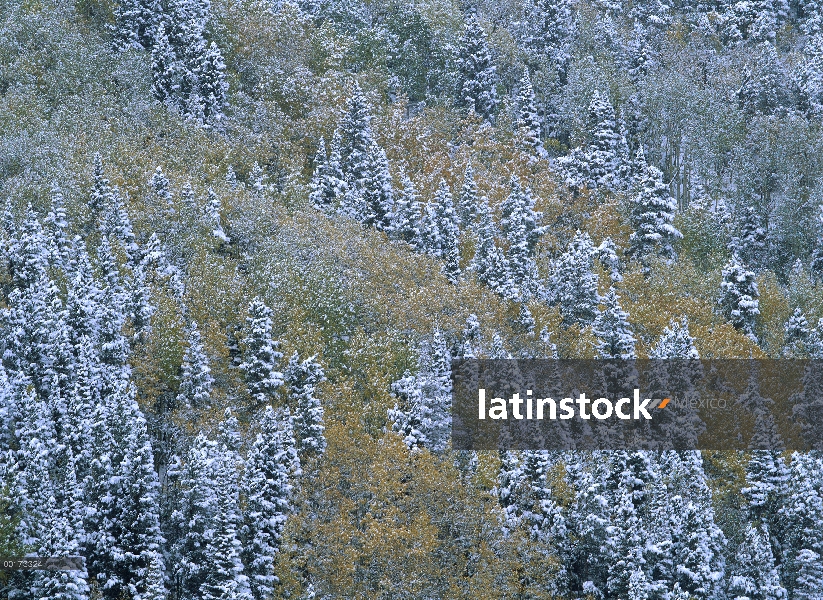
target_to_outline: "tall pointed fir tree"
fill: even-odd
[[[271,318],[272,312],[260,298],[255,298],[249,305],[244,331],[244,359],[240,367],[244,374],[249,396],[259,405],[264,405],[269,403],[277,397],[278,389],[283,383],[283,374],[277,370],[277,363],[282,357],[282,353],[277,350],[278,342],[272,339],[272,323]]]
[[[181,370],[181,382],[176,401],[178,407],[193,408],[202,408],[208,406],[211,400],[211,393],[214,380],[205,354],[196,322],[192,321],[187,329],[188,346],[184,354]]]
[[[588,107],[586,124],[588,139],[584,145],[574,149],[569,155],[558,159],[558,163],[565,175],[567,184],[574,188],[586,187],[593,188],[603,187],[609,190],[619,190],[626,187],[629,161],[627,141],[619,132],[613,106],[607,95],[595,91]]]
[[[803,357],[806,353],[806,347],[808,343],[810,334],[809,324],[802,310],[797,306],[784,326],[784,344],[782,352],[785,357]]]
[[[269,405],[264,410],[260,424],[260,430],[249,451],[243,482],[243,491],[245,498],[244,522],[242,532],[243,545],[243,560],[255,600],[264,600],[272,597],[277,580],[274,574],[274,561],[279,550],[286,521],[292,510],[292,493],[294,478],[301,474],[300,465],[294,438],[291,418],[288,411],[276,411]]]
[[[634,230],[629,239],[628,254],[644,263],[649,256],[656,255],[670,260],[675,258],[674,242],[683,237],[673,224],[677,204],[662,179],[662,172],[654,166],[647,165],[639,178],[636,191],[632,199],[630,221]]]
[[[781,584],[771,547],[769,532],[765,525],[758,527],[749,523],[746,529],[744,539],[738,548],[735,560],[735,565],[728,584],[728,597],[734,600],[786,600],[789,596]]]
[[[740,236],[737,241],[737,245],[738,253],[742,261],[746,264],[756,268],[762,264],[765,258],[767,235],[766,231],[762,225],[762,221],[760,216],[754,208],[750,206],[744,206],[741,210],[738,219],[740,223]]]
[[[297,351],[291,357],[284,374],[291,396],[296,402],[294,418],[295,434],[301,459],[306,456],[315,456],[323,454],[326,448],[324,420],[324,410],[320,401],[315,395],[316,386],[326,380],[322,366],[315,359],[315,355],[300,362]]]
[[[490,121],[494,118],[498,102],[496,89],[497,79],[496,68],[490,51],[487,44],[486,35],[475,15],[471,14],[466,22],[464,36],[460,44],[457,58],[458,70],[458,87],[456,101],[457,105],[473,111],[485,120]]]
[[[721,290],[718,302],[722,314],[733,326],[754,340],[756,340],[754,332],[756,316],[760,314],[759,305],[759,293],[754,274],[742,264],[737,255],[733,255],[730,261],[722,270]]]
[[[513,175],[510,181],[511,192],[501,206],[501,228],[507,242],[507,249],[505,255],[511,289],[505,294],[510,298],[526,301],[534,295],[537,290],[537,272],[534,255],[538,240],[546,228],[538,226],[543,214],[534,211],[534,201],[529,190],[522,188],[518,179]]]
[[[528,8],[529,21],[529,31],[525,40],[530,59],[534,62],[548,61],[550,65],[557,74],[560,85],[565,85],[567,80],[568,66],[571,56],[571,45],[576,33],[575,13],[572,0],[534,0]]]
[[[457,210],[460,227],[464,230],[473,226],[479,213],[479,207],[480,201],[477,186],[474,177],[474,172],[470,161],[466,166],[457,206]]]
[[[402,188],[397,191],[392,218],[391,233],[392,237],[402,240],[418,249],[420,242],[420,224],[422,207],[417,190],[413,182],[405,173],[401,173],[400,179]]]
[[[565,324],[579,324],[583,326],[592,324],[597,314],[597,308],[600,298],[597,290],[598,280],[597,276],[593,271],[593,262],[592,257],[594,249],[589,234],[578,231],[568,246],[568,250],[555,261],[548,293],[550,299],[558,304]]]
[[[434,197],[427,205],[423,221],[421,225],[421,243],[425,252],[444,260],[443,271],[446,276],[452,283],[456,282],[460,274],[458,241],[459,243],[459,232],[458,219],[454,206],[450,189],[446,181],[442,179]]]
[[[356,81],[352,86],[350,95],[346,102],[345,109],[338,129],[340,133],[340,167],[350,191],[362,194],[369,172],[369,154],[374,142],[370,125],[371,117],[371,109],[359,85]],[[334,152],[334,142],[331,150]]]
[[[517,127],[520,132],[527,151],[535,159],[545,156],[546,152],[543,147],[541,136],[542,127],[540,118],[535,101],[535,96],[530,79],[527,67],[519,83],[518,102],[518,112]]]
[[[497,244],[496,239],[499,233],[497,226],[493,219],[487,199],[483,198],[479,206],[478,223],[475,230],[475,252],[469,267],[475,274],[479,282],[486,285],[493,291],[502,295],[507,288],[508,278],[508,266],[502,250]]]
[[[425,447],[432,451],[437,452],[444,450],[447,444],[451,427],[451,396],[452,390],[450,370],[451,357],[442,334],[436,330],[431,343],[421,343],[418,374],[407,373],[399,380],[394,382],[391,387],[393,394],[403,403],[389,410],[389,421],[394,423],[393,429],[402,435],[407,446],[411,449]]]
[[[115,30],[116,45],[123,49],[135,48],[150,49],[153,43],[153,34],[158,24],[163,17],[162,8],[158,0],[120,0],[115,10],[115,17],[116,21]]]
[[[380,230],[386,230],[390,228],[394,201],[391,177],[385,151],[373,142],[368,150],[366,178],[363,189],[363,196],[366,213],[361,216],[361,220],[365,225],[374,227]]]
[[[220,199],[211,187],[207,190],[207,200],[205,208],[205,216],[206,226],[211,228],[211,235],[217,242],[221,246],[230,242],[230,239],[224,229],[221,216],[222,206]]]

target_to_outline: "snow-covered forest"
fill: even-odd
[[[808,388],[791,415],[770,411],[769,392],[750,385],[744,393],[757,418],[754,436],[776,445],[788,425],[798,428],[812,451],[686,452],[455,451],[450,444],[451,358],[823,359],[823,4],[817,0],[388,0],[0,0],[0,556],[84,556],[83,571],[0,571],[1,596],[10,600],[188,600],[514,598],[613,600],[822,600],[823,587],[823,391]]]

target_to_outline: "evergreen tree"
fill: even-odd
[[[295,420],[295,432],[301,458],[305,455],[320,455],[325,451],[326,443],[324,432],[325,428],[323,424],[324,410],[320,401],[314,394],[317,385],[326,380],[322,366],[312,356],[300,362],[296,351],[291,357],[284,374],[286,383],[289,387],[291,397],[296,400]]]
[[[593,248],[591,240],[587,233],[582,233],[578,230],[575,236],[568,246],[568,250],[555,261],[549,294],[553,300],[559,304],[564,323],[569,324],[577,323],[584,326],[594,323],[599,299],[597,288],[597,276],[593,271]]]
[[[229,243],[230,239],[225,232],[222,224],[221,213],[222,207],[220,199],[213,190],[209,187],[205,213],[207,227],[211,227],[211,234],[221,245]]]
[[[525,40],[527,50],[531,59],[536,62],[547,60],[558,75],[560,85],[566,85],[568,70],[568,64],[571,58],[571,45],[574,39],[576,32],[575,14],[572,1],[566,0],[533,0],[533,4],[529,8],[529,12],[531,29]]]
[[[397,405],[389,411],[389,420],[394,423],[393,429],[402,435],[407,446],[411,449],[425,447],[435,452],[444,450],[448,441],[451,424],[451,396],[452,390],[450,370],[450,354],[440,331],[435,331],[431,344],[421,344],[418,373],[414,375],[407,372],[400,380],[394,382],[391,387],[393,394],[403,402],[403,409]]]
[[[123,49],[134,48],[151,49],[153,42],[153,34],[162,16],[162,9],[160,3],[156,0],[120,0],[115,12],[117,45]]]
[[[476,229],[475,254],[470,263],[470,269],[476,274],[478,281],[500,294],[504,293],[508,280],[508,267],[503,252],[496,242],[498,230],[494,222],[487,202],[484,197],[479,210],[479,220]]]
[[[175,96],[179,87],[178,82],[180,67],[176,54],[169,40],[167,25],[162,21],[157,27],[154,36],[154,41],[151,52],[152,94],[158,101],[174,106],[176,102]]]
[[[225,118],[225,110],[228,104],[228,84],[225,77],[225,65],[221,51],[215,43],[211,42],[199,62],[199,93],[203,103],[203,124],[213,127],[220,127]]]
[[[518,105],[518,118],[517,125],[523,138],[527,151],[536,157],[543,157],[546,153],[542,146],[541,133],[541,122],[535,102],[535,96],[530,79],[528,68],[526,68],[519,84]]]
[[[243,560],[249,577],[253,598],[261,600],[272,597],[277,580],[273,573],[274,560],[279,549],[286,521],[292,510],[291,500],[294,477],[300,475],[300,467],[289,414],[276,411],[270,405],[264,410],[260,425],[260,431],[250,449],[243,481],[243,489],[246,500],[242,540],[244,544]]]
[[[668,259],[674,259],[675,253],[672,243],[683,236],[673,225],[676,204],[662,180],[662,174],[655,166],[647,166],[638,183],[638,190],[633,198],[630,220],[634,231],[630,236],[628,253],[642,261],[650,255],[655,254]]]
[[[198,408],[210,405],[213,380],[208,363],[208,359],[203,348],[196,322],[192,321],[187,329],[188,344],[181,367],[181,382],[177,397],[177,406],[192,408]]]
[[[493,119],[498,103],[496,87],[497,81],[496,69],[486,39],[486,35],[473,13],[466,21],[464,37],[461,41],[457,59],[459,71],[458,89],[456,100],[457,105],[473,111],[488,122]]]
[[[464,173],[463,183],[460,192],[457,209],[460,227],[464,229],[471,227],[475,222],[479,213],[480,200],[478,194],[477,186],[474,180],[474,172],[471,163],[467,163]]]
[[[607,95],[595,91],[589,104],[586,124],[589,140],[585,145],[574,149],[569,155],[558,159],[558,163],[565,174],[567,184],[575,188],[586,186],[590,188],[603,187],[610,190],[617,190],[626,186],[629,158],[626,140],[619,132],[613,107]]]
[[[537,270],[533,257],[537,242],[547,228],[537,226],[543,214],[533,211],[534,202],[528,189],[523,190],[517,178],[513,176],[510,181],[511,192],[502,205],[501,229],[509,245],[505,254],[510,284],[514,287],[505,293],[506,297],[527,300],[537,290]]]
[[[733,255],[730,261],[722,270],[721,294],[718,300],[723,316],[737,329],[754,339],[754,329],[756,316],[760,314],[758,301],[759,295],[754,273],[743,266],[737,256]]]
[[[799,571],[796,584],[793,590],[793,598],[800,600],[812,600],[818,598],[823,597],[823,566],[820,555],[812,550],[805,549],[800,551],[796,559],[799,564]]]
[[[402,172],[401,177],[402,189],[398,191],[394,206],[394,211],[392,215],[392,224],[391,233],[393,237],[404,241],[417,248],[420,243],[420,224],[422,208],[416,188],[411,180],[406,174]]]
[[[735,600],[782,600],[788,597],[786,590],[781,586],[771,547],[769,532],[765,525],[758,528],[750,523],[746,529],[744,541],[739,546],[735,559],[735,566],[728,585],[728,595]]]
[[[282,358],[282,354],[277,350],[278,342],[272,339],[271,329],[272,325],[271,318],[272,312],[260,298],[256,298],[249,304],[245,327],[244,348],[244,360],[240,367],[244,374],[249,394],[256,403],[264,405],[277,397],[277,390],[283,382],[283,374],[276,370],[277,362]]]
[[[797,356],[803,356],[806,352],[806,346],[809,340],[810,336],[809,324],[802,310],[797,306],[787,321],[784,327],[785,334],[784,341],[783,354],[788,357]]]
[[[374,143],[370,125],[371,117],[370,108],[359,85],[355,82],[352,87],[351,94],[347,100],[345,110],[339,126],[340,144],[340,168],[350,191],[362,193],[369,173],[369,153]],[[335,144],[331,147],[333,154]]]
[[[741,226],[740,237],[738,242],[740,258],[748,265],[756,266],[762,264],[766,247],[767,236],[765,230],[761,225],[760,217],[753,207],[749,206],[744,206],[740,218]]]
[[[366,209],[366,213],[360,218],[366,226],[372,226],[380,230],[390,229],[394,201],[392,185],[386,153],[376,143],[372,143],[368,151],[366,176],[363,189],[363,197]]]

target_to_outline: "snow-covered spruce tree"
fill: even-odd
[[[187,336],[188,346],[184,354],[181,370],[181,382],[177,397],[177,407],[200,408],[210,405],[212,387],[214,382],[208,362],[208,358],[205,354],[196,322],[192,321],[187,328]]]
[[[225,75],[226,68],[222,54],[215,42],[211,42],[199,61],[199,92],[203,106],[203,124],[212,127],[220,127],[225,118],[225,110],[228,105],[228,85]]]
[[[222,205],[220,199],[211,187],[207,190],[207,199],[204,215],[207,227],[211,228],[211,235],[221,246],[230,242],[230,239],[225,232],[223,227],[221,215]]]
[[[283,382],[283,374],[277,370],[277,363],[282,357],[282,353],[277,350],[278,342],[272,339],[272,323],[271,318],[272,312],[260,298],[255,298],[249,305],[244,331],[244,359],[240,367],[245,375],[248,393],[255,403],[259,405],[266,405],[277,397],[277,391]]]
[[[374,143],[372,132],[370,127],[371,115],[371,109],[358,83],[354,82],[338,129],[340,137],[340,168],[350,191],[362,194],[369,172],[369,153]],[[335,144],[331,147],[333,154]]]
[[[600,299],[597,290],[597,276],[593,271],[593,246],[589,234],[578,231],[568,246],[568,250],[555,261],[549,292],[550,298],[560,306],[560,310],[564,323],[571,324],[590,325],[598,314],[597,307]]]
[[[400,179],[402,188],[396,192],[394,210],[392,215],[391,236],[404,241],[418,249],[420,241],[420,224],[422,207],[417,190],[413,182],[405,173],[401,173]]]
[[[576,31],[575,14],[572,0],[533,0],[528,12],[530,29],[526,37],[525,43],[530,59],[534,62],[542,62],[547,60],[556,72],[561,85],[565,85],[567,78],[568,64],[571,58],[571,44],[575,36]]]
[[[514,176],[510,179],[511,192],[501,205],[501,230],[507,241],[507,249],[505,253],[509,282],[513,287],[505,296],[522,301],[528,300],[537,290],[537,268],[533,258],[537,242],[546,229],[538,225],[543,214],[534,211],[534,200],[531,196],[530,190],[522,188],[518,179]]]
[[[568,155],[557,160],[565,175],[567,184],[575,188],[583,187],[596,188],[602,187],[611,190],[623,189],[627,184],[629,165],[628,147],[625,139],[619,132],[613,106],[607,95],[595,91],[588,108],[586,125],[589,139],[583,146],[576,148]]]
[[[473,13],[466,21],[464,36],[460,44],[457,60],[459,70],[458,87],[456,95],[456,105],[473,111],[485,120],[491,121],[495,114],[498,102],[496,89],[497,77],[496,70],[491,53],[488,47],[485,33]]]
[[[157,27],[153,36],[154,40],[151,52],[152,94],[159,102],[173,106],[177,104],[176,95],[179,86],[178,80],[181,66],[169,39],[167,26],[165,22],[161,22]]]
[[[170,217],[176,213],[174,206],[173,196],[170,190],[170,182],[159,165],[153,173],[148,183],[156,200],[158,201],[163,208],[166,215]]]
[[[637,385],[637,372],[632,361],[637,358],[635,347],[636,340],[628,320],[628,314],[620,307],[619,298],[613,287],[603,299],[604,307],[603,311],[599,312],[592,325],[597,341],[596,349],[598,358],[609,361],[603,367],[603,374],[607,394],[611,397],[616,398],[630,396],[632,391]]]
[[[535,101],[535,96],[530,79],[527,67],[519,83],[518,102],[518,116],[517,125],[527,150],[533,157],[538,158],[545,156],[546,152],[543,147],[541,137],[542,125]]]
[[[475,232],[475,254],[472,259],[469,267],[475,274],[479,282],[484,284],[497,293],[502,295],[507,286],[508,278],[508,267],[502,249],[497,246],[496,239],[499,233],[496,224],[493,219],[488,205],[488,201],[484,198],[479,207],[479,220]]]
[[[651,583],[646,572],[647,566],[644,554],[647,534],[642,517],[638,514],[630,489],[625,489],[618,498],[618,502],[607,542],[608,552],[612,562],[607,579],[607,587],[610,597],[637,600],[650,597]]]
[[[218,451],[209,473],[213,479],[213,492],[215,496],[206,542],[205,553],[207,561],[204,565],[204,579],[199,588],[197,597],[206,600],[223,600],[227,598],[239,600],[252,600],[249,578],[245,572],[241,557],[243,549],[240,539],[240,529],[242,525],[242,518],[240,508],[238,473],[234,452],[224,446]]]
[[[92,223],[96,225],[104,209],[112,204],[111,198],[112,190],[109,180],[105,175],[101,156],[99,152],[94,154],[93,161],[93,173],[92,171],[93,184],[88,203],[92,218]]]
[[[723,316],[737,329],[741,331],[751,338],[756,339],[754,335],[755,319],[760,314],[758,298],[759,293],[754,274],[743,265],[737,256],[733,255],[730,261],[722,270],[721,292],[718,301]]]
[[[762,226],[762,221],[760,216],[756,210],[750,206],[744,206],[738,219],[740,223],[740,235],[737,242],[739,256],[744,263],[753,267],[761,266],[765,258],[767,235],[765,230]]]
[[[425,447],[435,452],[444,450],[448,441],[451,425],[451,397],[450,354],[440,330],[436,330],[430,343],[421,342],[418,373],[414,375],[407,372],[404,377],[392,384],[392,392],[403,404],[402,408],[398,405],[389,410],[388,418],[393,424],[393,429],[404,437],[404,441],[410,449]]]
[[[727,591],[728,597],[734,600],[784,600],[788,598],[788,594],[781,584],[771,547],[769,532],[765,525],[757,526],[750,524],[746,528],[744,540],[738,548]]]
[[[285,381],[289,388],[290,395],[296,402],[294,417],[294,428],[301,460],[306,456],[316,456],[324,453],[326,446],[326,442],[324,434],[325,428],[323,424],[324,410],[320,400],[315,395],[316,386],[326,380],[323,368],[313,355],[301,362],[296,351],[291,357],[284,373]]]
[[[443,271],[447,278],[453,283],[457,281],[460,275],[458,246],[459,238],[458,218],[454,206],[450,189],[446,181],[442,179],[435,195],[426,207],[426,211],[421,228],[421,242],[425,252],[444,260]]]
[[[321,139],[315,159],[315,169],[310,184],[310,190],[309,199],[313,206],[321,210],[330,211],[336,209],[346,194],[347,186],[344,175],[340,166],[340,133],[339,128],[335,133],[331,144],[330,155],[326,157],[325,140]]]
[[[809,340],[810,333],[809,324],[802,310],[797,306],[794,311],[787,321],[784,327],[784,344],[782,352],[785,357],[792,357],[796,356],[801,357],[806,354],[806,346]]]
[[[808,39],[803,50],[805,59],[796,65],[791,75],[792,87],[797,95],[798,107],[808,118],[819,117],[823,112],[823,32],[819,28],[813,36]],[[818,11],[818,26],[823,28],[823,11]]]
[[[464,175],[458,201],[457,210],[460,227],[465,230],[473,226],[479,214],[479,210],[480,200],[476,183],[474,179],[474,172],[471,163],[468,163],[464,171]]]
[[[386,230],[390,228],[394,201],[392,182],[385,151],[373,142],[368,151],[366,167],[366,177],[363,188],[363,200],[367,212],[361,218],[362,223],[380,230]]]
[[[66,271],[70,257],[70,244],[67,233],[68,225],[63,194],[57,185],[53,184],[50,190],[50,210],[43,222],[49,248],[49,263]]]
[[[823,544],[823,538],[820,534],[818,525],[823,517],[823,498],[815,482],[820,481],[821,469],[815,453],[796,453],[792,454],[785,497],[779,510],[783,528],[781,574],[785,586],[794,592],[795,596],[805,600],[823,592],[823,563],[820,556]]]
[[[161,3],[157,0],[120,0],[115,11],[115,17],[116,21],[115,32],[116,45],[122,49],[135,48],[150,49],[154,41],[153,36],[158,24],[163,17]]]
[[[288,411],[275,411],[270,404],[264,410],[260,424],[260,430],[249,451],[243,478],[243,494],[245,498],[244,522],[242,531],[243,549],[243,562],[248,576],[253,597],[257,600],[263,600],[272,597],[274,585],[277,580],[273,573],[274,560],[279,549],[286,521],[292,510],[291,498],[294,478],[300,475],[300,463],[295,445],[291,418]]]
[[[629,247],[627,253],[642,262],[653,254],[668,259],[675,259],[674,242],[684,236],[673,226],[676,201],[671,197],[668,187],[663,183],[661,171],[655,167],[647,165],[637,184],[637,190],[632,199],[630,221],[634,230],[629,239]]]

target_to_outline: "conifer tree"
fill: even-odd
[[[737,329],[754,339],[754,329],[756,316],[760,314],[758,298],[759,294],[754,273],[750,271],[742,264],[737,256],[733,255],[730,261],[722,270],[721,294],[718,300],[723,316]]]
[[[739,546],[735,559],[735,565],[728,586],[728,596],[736,600],[785,600],[788,596],[786,590],[781,586],[771,547],[769,532],[765,525],[759,527],[749,524],[746,529],[744,541]]]
[[[368,151],[366,166],[366,177],[363,188],[363,196],[366,212],[361,218],[362,222],[368,226],[372,226],[380,230],[385,230],[390,228],[394,201],[391,177],[385,151],[373,142]]]
[[[676,204],[662,180],[662,174],[655,166],[646,166],[645,171],[639,178],[638,189],[633,198],[630,220],[635,231],[630,235],[628,254],[642,261],[653,254],[669,259],[676,257],[672,243],[683,236],[673,225]]]
[[[206,355],[203,348],[199,331],[196,323],[192,320],[187,329],[188,346],[185,352],[181,369],[181,382],[177,397],[177,406],[192,408],[198,408],[210,405],[213,379]]]
[[[301,457],[308,455],[320,455],[325,451],[326,443],[324,432],[325,428],[323,424],[324,410],[320,401],[315,395],[316,386],[326,380],[322,366],[315,359],[315,355],[300,362],[297,351],[291,357],[284,373],[286,383],[289,387],[291,397],[296,400],[296,407],[294,417],[295,435]]]
[[[478,280],[497,293],[502,294],[507,285],[508,277],[508,268],[502,249],[497,246],[496,239],[498,235],[498,229],[493,219],[487,202],[484,198],[480,205],[478,223],[475,236],[475,254],[470,263],[470,268],[476,275]]]
[[[489,121],[493,119],[498,103],[496,87],[497,79],[496,69],[486,39],[486,35],[473,13],[466,21],[464,36],[460,44],[457,60],[459,71],[459,77],[456,104],[475,112],[484,119]]]
[[[823,597],[823,563],[821,560],[820,554],[808,549],[803,549],[798,554],[796,560],[799,565],[799,570],[795,586],[793,590],[793,597],[799,600],[814,600],[812,599]]]
[[[528,68],[526,68],[519,84],[518,103],[518,118],[517,125],[523,138],[527,151],[537,158],[544,156],[546,152],[543,148],[541,136],[541,122],[535,102],[535,96],[530,79]]]
[[[738,242],[740,258],[748,265],[756,266],[760,265],[765,257],[764,255],[766,248],[767,235],[765,230],[762,226],[760,217],[756,210],[750,206],[744,206],[740,218],[741,226],[740,237]]]
[[[244,348],[244,360],[240,367],[244,373],[249,395],[256,403],[264,405],[277,397],[277,390],[283,382],[283,374],[277,370],[277,363],[282,357],[282,353],[277,350],[278,342],[272,339],[271,329],[272,325],[271,317],[272,312],[260,298],[256,298],[249,304],[245,327]]]
[[[365,185],[369,170],[368,166],[370,150],[374,142],[370,125],[371,117],[370,108],[359,84],[355,82],[352,87],[339,127],[340,137],[340,168],[348,185],[350,191],[362,192]],[[334,153],[334,142],[331,149]]]
[[[222,205],[220,199],[211,187],[208,190],[205,215],[207,226],[211,227],[211,234],[221,245],[229,243],[230,239],[226,234],[223,227],[221,216]]]
[[[593,271],[593,247],[589,234],[578,231],[568,246],[568,250],[555,261],[549,293],[552,299],[559,304],[564,323],[569,324],[578,323],[583,326],[593,323],[597,314],[597,307],[599,300],[597,289],[597,276]]]
[[[421,343],[418,374],[413,375],[407,372],[404,377],[392,384],[392,393],[404,403],[402,408],[398,405],[389,410],[389,420],[394,423],[393,429],[404,437],[404,441],[410,449],[425,447],[435,452],[444,450],[448,441],[451,424],[451,397],[450,354],[440,331],[435,331],[431,344]]]
[[[536,62],[547,60],[557,73],[560,85],[565,85],[567,80],[568,64],[571,58],[571,44],[574,38],[576,30],[573,2],[566,0],[534,0],[529,13],[532,30],[526,40],[526,46],[532,60]]]
[[[292,511],[292,491],[294,478],[300,475],[300,466],[293,433],[291,419],[288,412],[276,411],[269,405],[264,410],[260,426],[260,431],[250,449],[243,481],[243,490],[246,501],[242,537],[244,545],[243,560],[255,600],[264,600],[271,597],[277,580],[273,573],[274,560],[279,549],[283,531],[288,516]]]
[[[468,163],[465,169],[463,181],[459,195],[457,211],[459,219],[459,225],[463,230],[472,226],[479,214],[479,210],[480,200],[478,194],[477,186],[474,180],[474,172],[471,163]]]
[[[162,8],[158,0],[120,0],[115,12],[117,45],[123,49],[134,48],[151,49],[153,41],[153,34],[162,17]]]
[[[225,77],[225,65],[222,54],[215,42],[211,42],[200,59],[199,80],[199,91],[203,104],[203,124],[212,127],[220,127],[225,118],[225,111],[227,104],[228,84]]]
[[[410,178],[403,172],[401,178],[402,189],[398,190],[392,216],[392,222],[391,233],[393,237],[405,241],[417,249],[420,244],[420,224],[422,208],[417,190]]]
[[[795,356],[803,356],[806,351],[806,346],[809,340],[810,333],[808,321],[800,308],[796,307],[793,313],[787,321],[784,327],[785,334],[784,341],[783,354],[790,357]]]

